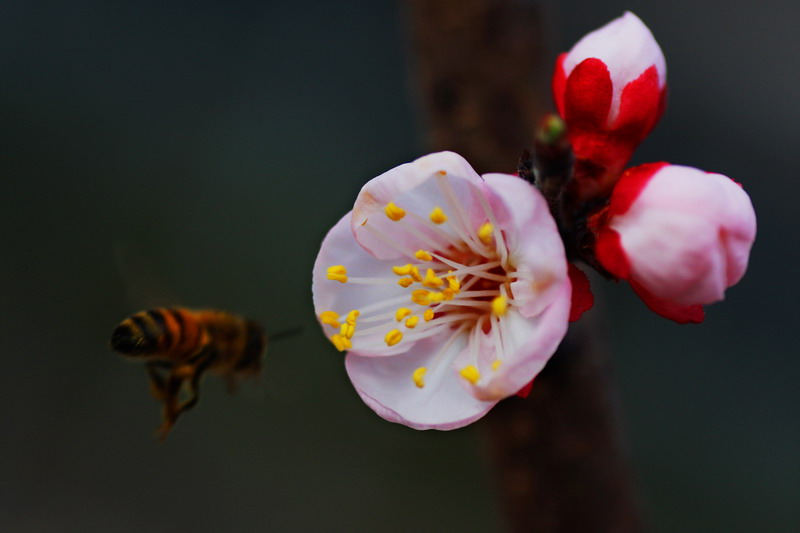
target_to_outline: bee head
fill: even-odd
[[[111,348],[115,351],[122,354],[132,356],[150,354],[155,351],[155,346],[153,340],[135,331],[127,324],[124,322],[118,326],[113,331],[110,343]]]

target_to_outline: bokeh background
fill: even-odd
[[[0,395],[0,528],[4,531],[503,531],[505,527],[479,425],[454,432],[418,432],[384,422],[360,402],[346,378],[341,359],[316,328],[310,301],[310,272],[321,237],[350,206],[364,181],[424,153],[425,142],[415,92],[405,6],[396,2],[249,2],[31,1],[0,3],[0,240]],[[787,532],[800,530],[800,458],[798,229],[800,102],[800,5],[795,0],[672,2],[562,0],[543,3],[552,60],[584,34],[631,8],[649,25],[664,50],[669,66],[670,103],[665,118],[636,154],[635,162],[666,160],[725,173],[743,183],[758,210],[759,232],[748,275],[723,304],[710,307],[704,325],[678,327],[652,314],[623,286],[595,284],[602,300],[594,311],[607,326],[632,454],[648,514],[657,532]],[[302,324],[305,334],[272,345],[263,378],[231,397],[219,380],[206,379],[199,408],[184,417],[163,446],[152,435],[160,417],[141,368],[108,351],[107,340],[114,324],[143,307],[167,303],[229,309],[260,319],[271,332]]]

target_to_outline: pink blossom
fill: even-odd
[[[520,391],[539,373],[566,333],[571,291],[563,245],[544,198],[534,187],[516,176],[497,174],[478,176],[462,156],[442,151],[392,169],[368,182],[362,189],[351,212],[344,216],[324,238],[313,272],[314,305],[324,331],[338,349],[347,352],[345,369],[363,400],[383,418],[415,428],[457,429],[481,417],[497,402]]]
[[[629,281],[635,290],[654,311],[680,322],[700,322],[703,317],[700,306],[722,300],[726,289],[739,281],[746,271],[750,250],[756,235],[756,218],[751,201],[740,185],[723,175],[705,172],[694,168],[663,163],[651,163],[628,169],[621,177],[614,190],[607,210],[594,221],[596,236],[596,255],[603,267],[616,276]]]
[[[661,49],[644,23],[632,13],[626,12],[623,16],[586,35],[567,53],[561,54],[557,62],[552,84],[555,101],[560,114],[567,124],[569,137],[576,159],[575,174],[580,183],[582,196],[601,196],[609,193],[635,148],[653,128],[663,112],[666,101],[666,63]]]

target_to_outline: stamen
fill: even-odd
[[[493,371],[497,371],[500,366],[501,366],[502,362],[501,360],[497,359],[492,363],[491,367]]]
[[[385,213],[387,217],[394,221],[398,221],[402,219],[406,214],[405,210],[399,207],[390,201],[385,208]]]
[[[411,329],[415,328],[419,321],[419,317],[417,316],[410,316],[405,322],[405,326],[410,329]]]
[[[480,373],[477,368],[473,365],[467,365],[459,371],[460,375],[473,384],[477,383],[480,378]]]
[[[352,348],[352,344],[350,340],[338,334],[331,335],[329,338],[336,348],[337,350],[341,352],[346,350]]]
[[[353,309],[347,314],[346,321],[347,324],[355,326],[357,319],[360,315],[360,311],[356,309]]]
[[[342,283],[346,283],[348,279],[346,273],[347,275],[347,269],[342,265],[335,265],[327,268],[327,279],[332,280],[338,281]]]
[[[432,309],[428,309],[424,312],[423,317],[426,322],[427,322],[431,321],[434,317],[435,313]]]
[[[502,264],[505,266],[508,258],[508,251],[504,242],[502,234],[500,230],[493,212],[485,195],[483,189],[478,189],[478,199],[489,221],[494,227],[494,236],[496,243],[496,250],[499,251]]]
[[[420,260],[423,261],[430,261],[434,258],[433,257],[430,253],[424,250],[421,249],[416,252],[415,253],[415,257]]]
[[[484,244],[489,245],[492,243],[492,237],[494,229],[492,224],[489,222],[485,222],[478,230],[478,235],[480,239]]]
[[[331,311],[323,311],[319,316],[320,320],[323,324],[327,324],[335,328],[339,328],[339,324],[338,320],[339,316],[337,312]]]
[[[436,288],[440,287],[444,285],[444,280],[436,276],[433,269],[428,268],[423,283],[424,286],[432,288]]]
[[[442,224],[448,220],[447,216],[439,206],[436,206],[431,212],[429,216],[430,220],[434,223],[438,225]]]
[[[484,255],[484,251],[474,239],[468,230],[466,232],[468,218],[464,212],[459,202],[455,193],[444,175],[439,174],[437,177],[437,184],[445,197],[450,209],[454,212],[458,223],[451,222],[450,226],[454,229],[463,242],[477,255]]]
[[[421,276],[417,267],[412,265],[411,268],[410,274],[413,280],[417,282],[422,282],[423,280],[422,276]]]
[[[395,314],[395,319],[397,322],[401,322],[404,318],[412,314],[412,310],[404,307],[400,307],[402,308],[398,308]]]
[[[387,333],[384,339],[388,347],[389,346],[393,346],[397,344],[402,340],[403,336],[402,331],[401,333],[398,329],[394,329]]]
[[[505,315],[508,308],[508,302],[505,296],[499,295],[493,299],[491,305],[492,311],[496,316],[500,317]]]
[[[413,256],[413,253],[409,250],[399,245],[396,240],[391,238],[370,224],[365,222],[361,225],[386,245],[405,256]]]
[[[343,323],[341,326],[339,335],[347,339],[352,339],[355,332],[355,325],[347,323]]]
[[[412,278],[408,277],[409,278],[402,278],[397,281],[398,285],[399,285],[404,288],[407,288],[415,282]]]
[[[392,269],[393,273],[399,276],[405,276],[411,273],[412,266],[410,263],[405,265],[399,266],[393,266]]]
[[[451,290],[457,293],[460,289],[460,282],[458,278],[454,275],[452,275],[452,271],[450,271],[449,274],[446,279],[447,279],[449,287]]]
[[[414,371],[412,375],[412,379],[415,385],[419,388],[423,388],[425,385],[424,381],[424,377],[427,372],[427,368],[423,367],[419,367]]]

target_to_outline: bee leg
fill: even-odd
[[[185,378],[178,377],[171,374],[165,384],[163,391],[162,423],[156,432],[162,442],[163,442],[176,422],[180,412],[178,405],[178,398]]]
[[[171,362],[163,361],[148,361],[146,364],[146,370],[150,385],[151,394],[158,400],[164,400],[166,393],[166,389],[167,385],[165,377],[159,372],[158,368],[164,368],[171,370],[172,366],[173,366]]]
[[[186,381],[188,385],[189,398],[177,407],[177,415],[189,410],[195,406],[199,400],[199,382],[213,361],[215,353],[210,347],[205,348],[189,361],[195,365],[191,367],[192,373],[186,376]],[[186,372],[187,363],[182,370]]]

